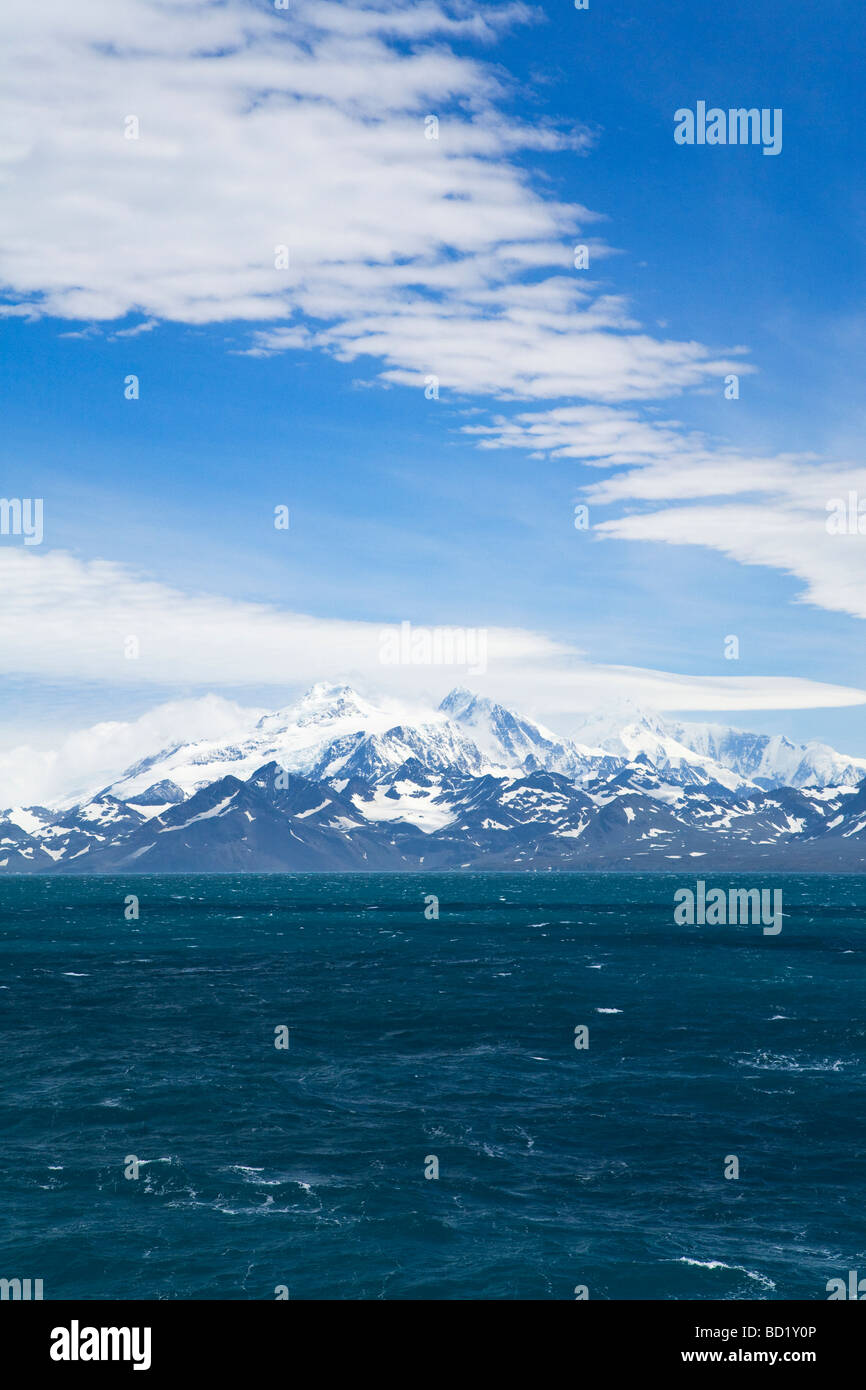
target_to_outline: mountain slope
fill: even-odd
[[[159,807],[150,815],[105,796],[29,831],[8,821],[0,826],[0,870],[21,873],[311,872],[320,871],[456,869],[689,869],[862,869],[866,859],[866,778],[857,789],[732,790],[718,783],[677,784],[666,781],[642,754],[632,763],[580,786],[560,774],[537,769],[519,774],[432,772],[413,758],[375,778],[308,778],[289,773],[272,761],[244,780],[229,775],[201,789],[181,803]]]
[[[111,784],[75,806],[19,808],[0,814],[0,872],[244,872],[448,868],[563,868],[671,869],[678,864],[732,868],[856,870],[866,866],[866,784],[859,763],[821,745],[804,746],[716,726],[672,725],[630,709],[625,725],[615,716],[585,724],[586,743],[561,739],[544,727],[463,689],[452,691],[437,710],[406,711],[365,701],[348,687],[319,685],[293,706],[253,720],[230,740],[177,744],[139,762]],[[822,777],[840,775],[841,786],[823,786]],[[781,770],[801,783],[779,784]]]
[[[671,735],[689,749],[724,766],[744,778],[766,787],[793,786],[797,787],[857,784],[866,774],[866,759],[852,758],[837,752],[827,745],[816,742],[798,746],[780,735],[761,735],[713,724],[680,724],[669,726]]]

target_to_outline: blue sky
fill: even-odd
[[[45,745],[51,731],[138,717],[156,703],[219,694],[245,704],[278,705],[321,673],[373,683],[378,673],[326,625],[449,624],[534,635],[488,674],[489,691],[561,726],[589,703],[657,703],[644,671],[674,676],[665,709],[827,742],[866,755],[861,699],[866,686],[862,637],[866,537],[826,535],[825,502],[866,481],[861,462],[864,280],[863,99],[857,69],[866,21],[853,3],[696,6],[594,0],[586,13],[562,3],[523,7],[388,3],[372,7],[295,2],[288,18],[264,3],[178,4],[144,52],[153,0],[132,0],[120,18],[87,1],[41,8],[52,34],[28,78],[14,78],[38,37],[34,16],[15,4],[4,21],[12,80],[0,106],[8,130],[1,262],[3,496],[45,498],[45,542],[37,548],[0,536],[8,596],[0,734]],[[679,147],[673,141],[674,111],[696,104],[782,108],[785,140],[778,158],[751,147]],[[160,604],[178,617],[158,662],[112,663],[99,622],[160,632]],[[317,647],[288,630],[252,654],[233,635],[253,613],[314,619],[330,670],[313,670]],[[192,607],[203,595],[226,608],[222,651],[206,648]],[[291,246],[292,270],[281,282],[265,263],[278,239]],[[429,693],[466,680],[449,671],[426,673]],[[741,372],[739,400],[723,398],[726,367]],[[598,338],[573,361],[564,347],[587,330]],[[140,113],[141,139],[123,142],[127,112]],[[591,245],[590,270],[572,268],[576,242]],[[573,507],[590,504],[591,530],[574,530]],[[423,118],[438,113],[440,140],[424,141]],[[291,508],[289,532],[273,529],[275,505]],[[426,372],[441,376],[439,400],[424,398]],[[740,660],[724,660],[725,635],[739,636]],[[124,400],[126,374],[140,377],[140,399]],[[495,319],[523,325],[514,348]],[[532,662],[535,637],[557,649]],[[110,608],[119,591],[130,622]]]

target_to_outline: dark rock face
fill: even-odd
[[[732,790],[705,778],[675,785],[642,756],[579,784],[562,774],[533,767],[521,775],[470,774],[461,769],[433,769],[413,754],[397,767],[383,767],[380,759],[348,758],[340,778],[298,776],[268,762],[245,780],[226,775],[185,798],[175,785],[162,780],[128,804],[105,792],[66,813],[39,812],[40,825],[27,832],[9,818],[0,824],[0,872],[21,873],[406,871],[424,869],[676,870],[861,871],[866,863],[866,778],[854,791],[785,788]]]

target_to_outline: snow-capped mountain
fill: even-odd
[[[818,741],[799,746],[780,735],[760,735],[715,724],[688,724],[669,725],[668,733],[688,749],[727,768],[758,785],[767,787],[792,786],[797,787],[854,784],[866,776],[866,759],[849,757]]]
[[[584,722],[580,731],[584,739],[590,739],[600,753],[606,753],[616,759],[630,761],[642,756],[678,784],[699,783],[709,778],[731,789],[748,784],[751,780],[723,758],[714,758],[699,747],[693,748],[682,738],[678,727],[670,727],[658,716],[641,712],[633,707],[623,707],[617,716],[598,716]]]
[[[318,684],[294,705],[261,717],[228,740],[177,744],[137,763],[102,791],[133,805],[158,805],[160,787],[166,804],[188,796],[227,774],[246,779],[259,767],[272,760],[288,771],[315,779],[331,776],[374,778],[414,757],[428,770],[468,773],[517,771],[538,766],[576,778],[594,775],[600,765],[619,766],[621,759],[608,760],[603,751],[584,748],[554,734],[488,700],[479,700],[467,691],[453,690],[437,708],[408,710],[389,703],[374,704],[346,686]]]
[[[20,808],[0,814],[0,869],[9,872],[156,872],[459,868],[672,868],[683,862],[733,869],[860,869],[866,861],[866,763],[817,744],[804,746],[717,726],[673,725],[631,709],[622,725],[615,717],[585,722],[578,743],[466,690],[453,690],[436,709],[409,710],[364,699],[347,686],[318,685],[296,703],[272,714],[258,715],[228,740],[184,743],[160,750],[74,806]]]
[[[105,789],[115,796],[134,804],[156,784],[164,784],[168,801],[189,796],[225,775],[246,779],[262,764],[272,760],[288,770],[306,774],[314,769],[329,745],[361,735],[376,736],[384,734],[400,721],[396,709],[369,703],[348,686],[319,684],[295,704],[258,718],[228,740],[202,740],[175,745],[137,763]]]
[[[823,743],[795,744],[781,735],[761,735],[723,725],[671,722],[625,703],[613,713],[586,719],[579,728],[581,739],[615,756],[631,758],[644,754],[654,765],[681,780],[688,780],[690,769],[699,770],[734,788],[748,783],[768,788],[787,786],[796,787],[854,785],[866,775],[866,760],[841,754]]]

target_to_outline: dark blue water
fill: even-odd
[[[45,1298],[273,1299],[282,1284],[294,1299],[571,1299],[578,1284],[600,1299],[825,1298],[828,1279],[866,1268],[866,1009],[866,879],[781,878],[786,916],[781,936],[765,937],[759,927],[675,927],[672,895],[685,878],[552,875],[311,876],[15,879],[0,882],[2,1113],[0,1117],[0,1276],[43,1278]],[[140,895],[140,920],[124,920],[124,898]],[[425,894],[440,897],[440,920],[424,919]],[[574,1049],[574,1029],[589,1026],[589,1050]],[[740,1178],[724,1179],[727,1155],[739,1157]],[[280,1025],[291,1029],[288,1051],[273,1046]],[[129,1155],[141,1160],[138,1180],[123,1177]],[[427,1156],[438,1158],[439,1179],[424,1178]]]

